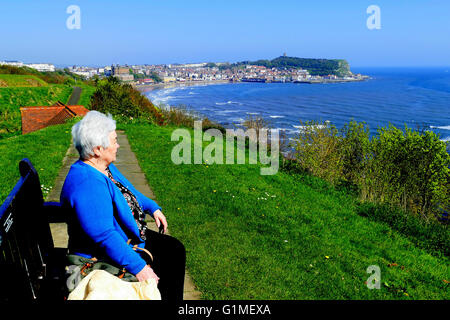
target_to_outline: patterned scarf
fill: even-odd
[[[125,198],[131,210],[140,232],[140,235],[143,240],[146,240],[145,233],[147,229],[147,224],[145,221],[145,214],[139,204],[136,198],[133,193],[119,182],[114,179],[108,167],[106,169],[108,176],[113,183],[118,187]]]

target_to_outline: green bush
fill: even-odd
[[[432,215],[436,213],[439,206],[448,208],[449,195],[447,186],[450,172],[449,168],[450,162],[450,155],[446,152],[445,145],[434,132],[427,131],[422,134],[406,127],[403,131],[391,125],[389,127],[379,129],[378,135],[372,140],[371,147],[372,154],[365,173],[365,182],[361,185],[365,191],[364,197],[374,201],[391,203],[417,214],[420,214],[427,219]]]
[[[110,113],[118,119],[122,121],[131,120],[138,118],[145,119],[152,123],[155,123],[160,125],[164,123],[163,117],[157,108],[144,96],[138,91],[128,84],[122,84],[116,77],[109,77],[109,78],[97,81],[97,87],[90,100],[90,106],[91,110],[96,110],[105,113]]]
[[[370,155],[370,135],[368,126],[364,122],[360,123],[352,120],[347,124],[345,124],[341,130],[342,139],[340,139],[340,146],[337,148],[341,151],[342,171],[342,179],[349,184],[360,185],[363,177],[361,173],[365,171]]]
[[[185,127],[194,128],[194,121],[202,119],[201,118],[200,114],[192,109],[185,105],[179,105],[175,107],[161,104],[159,106],[160,111],[165,119],[165,123],[169,125],[181,126]]]
[[[300,121],[301,125],[300,132],[292,144],[295,150],[294,156],[303,168],[308,172],[316,176],[324,179],[334,184],[339,182],[342,178],[343,165],[342,161],[342,157],[339,149],[342,144],[341,139],[335,126],[328,122],[308,121],[304,123]]]
[[[405,126],[404,131],[390,124],[387,128],[380,128],[376,136],[370,139],[369,130],[365,123],[358,123],[352,120],[338,132],[334,126],[327,122],[322,123],[311,121],[302,124],[300,132],[294,142],[295,158],[299,165],[303,170],[328,181],[335,185],[346,185],[358,190],[361,200],[394,205],[415,215],[421,215],[426,221],[434,216],[439,217],[443,211],[449,211],[450,207],[450,156],[446,150],[446,146],[435,133],[428,131],[420,132],[412,130]],[[289,170],[294,167],[290,163]]]

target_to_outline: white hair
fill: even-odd
[[[76,123],[72,128],[72,135],[74,146],[78,151],[81,159],[85,160],[94,155],[93,149],[98,146],[105,148],[109,147],[109,134],[116,129],[116,121],[112,119],[111,114],[106,115],[97,111],[90,111],[84,116],[82,120]]]

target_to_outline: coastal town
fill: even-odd
[[[116,77],[122,81],[138,86],[162,83],[205,82],[252,82],[275,83],[318,83],[339,82],[362,81],[368,79],[368,76],[350,73],[344,76],[338,76],[334,74],[322,75],[311,75],[306,69],[298,68],[270,68],[263,66],[250,64],[237,66],[231,65],[228,63],[222,63],[202,62],[204,63],[145,65],[115,65],[98,67],[80,66],[73,65],[64,68],[60,68],[88,79],[112,76]],[[10,65],[20,67],[27,67],[35,69],[39,71],[54,71],[58,69],[53,64],[47,63],[36,63],[28,64],[18,61],[0,61],[0,65]]]

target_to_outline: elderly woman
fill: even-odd
[[[73,142],[81,158],[73,164],[66,178],[61,195],[61,204],[69,213],[68,227],[69,239],[68,249],[70,257],[75,257],[84,262],[105,261],[131,275],[133,281],[144,281],[150,278],[155,278],[163,300],[181,300],[183,296],[185,257],[184,246],[175,238],[149,230],[145,221],[145,212],[153,217],[157,226],[166,231],[168,222],[157,203],[140,193],[119,171],[114,165],[118,148],[115,120],[97,111],[90,111],[72,129]],[[150,252],[151,257],[145,252]]]

